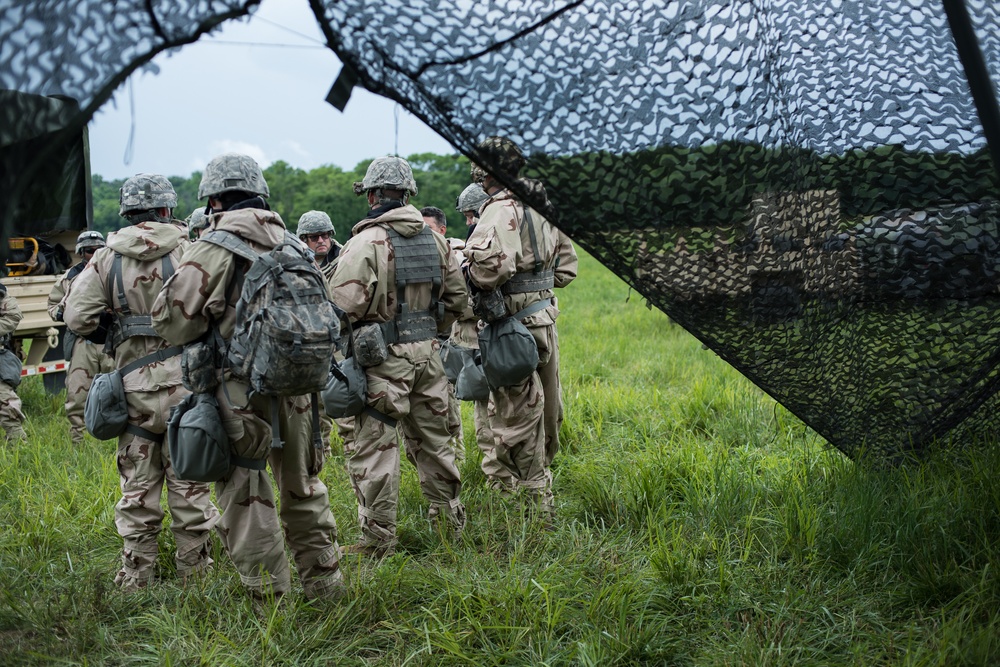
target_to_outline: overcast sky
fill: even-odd
[[[391,101],[356,87],[343,114],[324,100],[341,67],[338,58],[323,45],[322,35],[306,0],[264,0],[250,21],[231,21],[222,25],[216,32],[172,54],[162,54],[152,61],[160,73],[138,72],[131,79],[134,115],[130,108],[129,84],[123,85],[90,123],[91,171],[106,178],[122,178],[141,172],[186,176],[202,167],[215,155],[232,150],[252,155],[264,167],[279,159],[307,170],[327,163],[349,169],[362,160],[396,152],[404,156],[420,152],[450,153],[455,152],[443,138]],[[394,118],[398,114],[398,145]],[[129,137],[134,130],[129,161]]]

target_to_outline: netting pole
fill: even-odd
[[[997,97],[964,0],[942,0],[942,2],[979,117],[995,169],[1000,176],[1000,107],[997,102]]]

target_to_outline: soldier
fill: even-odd
[[[71,443],[75,445],[82,443],[84,435],[84,407],[93,379],[97,374],[110,372],[115,369],[114,359],[105,353],[103,347],[78,336],[67,328],[64,334],[64,351],[68,351],[69,370],[65,380],[67,396],[65,410],[70,426]],[[100,232],[87,230],[78,236],[75,252],[83,259],[64,273],[53,287],[48,297],[48,314],[55,321],[62,322],[65,302],[75,280],[82,272],[97,249],[105,247],[105,238]]]
[[[218,511],[211,503],[209,485],[176,479],[163,441],[170,410],[188,393],[181,385],[180,348],[173,348],[152,330],[149,313],[163,282],[178,265],[187,242],[186,226],[170,217],[178,199],[168,179],[157,174],[139,174],[126,180],[120,191],[120,213],[131,225],[109,235],[107,246],[98,250],[74,283],[65,304],[64,321],[77,335],[90,336],[110,322],[107,347],[113,351],[116,367],[121,372],[128,412],[128,426],[118,439],[117,458],[122,496],[115,509],[116,525],[124,541],[123,564],[114,581],[124,590],[133,591],[152,584],[163,514],[159,499],[165,482],[176,545],[176,572],[182,579],[211,567],[209,536],[218,518]]]
[[[452,385],[449,392],[449,403],[448,426],[451,437],[450,443],[455,453],[457,462],[464,461],[465,455],[460,403],[455,394],[454,386]],[[420,210],[424,223],[448,242],[450,251],[454,254],[459,265],[464,261],[464,253],[452,243],[459,240],[446,238],[447,224],[446,216],[440,208],[429,206]],[[443,346],[449,340],[450,334],[446,332],[440,335]]]
[[[494,437],[490,425],[488,410],[488,400],[474,401],[474,421],[477,445],[482,455],[480,466],[487,479],[489,486],[505,497],[510,497],[514,488],[513,477],[508,469],[497,461]],[[479,318],[473,312],[471,298],[466,309],[453,326],[451,334],[452,343],[460,347],[478,350]],[[479,218],[479,209],[489,197],[478,183],[473,183],[463,190],[456,202],[456,209],[465,215],[470,236],[474,230]],[[463,262],[465,255],[465,244],[463,243]]]
[[[478,293],[500,289],[508,313],[515,314],[527,309],[535,309],[521,318],[524,324],[532,333],[538,346],[539,362],[537,370],[520,384],[491,391],[491,421],[498,461],[509,469],[517,487],[522,488],[537,502],[541,511],[551,519],[554,509],[549,466],[558,448],[558,431],[563,417],[558,372],[558,343],[555,322],[559,313],[552,291],[554,287],[563,287],[576,277],[577,257],[570,241],[538,212],[527,207],[495,178],[473,163],[471,180],[481,183],[489,199],[480,209],[480,220],[466,245],[467,275],[471,291]],[[516,144],[505,137],[489,137],[480,144],[478,151],[510,178],[517,178],[525,160]],[[539,182],[523,180],[524,187],[543,191]]]
[[[332,277],[341,248],[341,246],[334,237],[334,228],[329,215],[321,211],[312,210],[304,213],[300,216],[296,231],[297,236],[315,253],[317,264],[328,280]]]
[[[188,216],[187,220],[189,238],[193,241],[198,239],[203,231],[208,227],[209,220],[204,207],[198,207]]]
[[[27,440],[27,435],[23,428],[25,417],[22,410],[22,403],[15,390],[16,382],[13,386],[5,380],[0,380],[0,426],[5,430],[6,442],[13,443]],[[8,293],[6,286],[0,284],[0,348],[3,354],[16,354],[11,348],[10,342],[12,334],[16,329],[23,316],[16,299]]]
[[[304,242],[315,255],[317,265],[327,279],[328,287],[333,275],[342,246],[334,239],[334,228],[329,215],[322,211],[312,210],[304,213],[300,216],[297,226],[296,233],[299,239]],[[332,430],[332,420],[326,415],[324,409],[320,406],[321,437],[326,446],[325,455],[331,455],[329,443]],[[353,437],[354,425],[354,418],[337,419],[338,432],[343,442],[349,443]],[[342,357],[336,355],[338,362]]]
[[[479,183],[471,183],[460,194],[456,201],[456,210],[462,212],[466,219],[467,229],[466,240],[473,233],[478,222],[479,218],[479,207],[489,198]]]
[[[418,210],[407,202],[418,191],[409,164],[400,157],[383,157],[372,161],[362,182],[353,184],[356,195],[366,194],[371,212],[353,228],[351,239],[345,244],[333,279],[334,300],[354,325],[356,343],[363,340],[382,351],[378,343],[383,339],[388,353],[358,355],[366,369],[369,407],[356,418],[355,442],[345,451],[347,465],[358,501],[361,541],[346,548],[344,552],[380,556],[391,554],[395,550],[400,461],[396,425],[401,425],[407,458],[416,466],[423,494],[430,502],[429,518],[444,517],[455,536],[464,528],[465,510],[459,498],[461,483],[447,424],[449,385],[440,359],[438,333],[445,331],[464,308],[467,296],[458,265],[445,242],[426,227]]]
[[[216,483],[216,498],[222,512],[219,532],[247,590],[256,598],[287,593],[291,586],[290,570],[284,547],[286,539],[294,557],[306,598],[337,598],[344,588],[336,537],[336,524],[330,508],[327,489],[318,476],[323,464],[323,450],[313,447],[310,396],[279,398],[279,426],[285,446],[272,450],[270,398],[249,392],[249,386],[226,373],[216,393],[235,462],[228,475]],[[255,251],[262,254],[293,237],[287,233],[282,218],[268,208],[269,189],[258,164],[247,155],[229,153],[214,158],[204,170],[198,193],[199,200],[207,198],[213,212],[207,232],[188,252],[173,278],[166,284],[154,303],[153,322],[155,329],[174,345],[184,345],[217,331],[227,343],[235,331],[235,308],[249,263],[230,250],[205,238],[217,231],[230,232]],[[276,478],[280,496],[280,510],[276,508],[268,462]]]

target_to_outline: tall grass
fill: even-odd
[[[399,553],[378,563],[354,558],[344,562],[350,589],[343,602],[306,602],[294,594],[278,604],[252,605],[218,545],[214,572],[184,587],[173,575],[170,531],[161,533],[160,583],[145,592],[125,596],[112,587],[120,549],[111,511],[118,494],[111,442],[70,446],[59,398],[45,396],[40,384],[29,379],[22,388],[31,443],[0,449],[0,663],[15,665],[480,665],[559,664],[602,665],[988,665],[1000,662],[1000,555],[1000,457],[995,446],[937,456],[918,465],[884,469],[853,464],[658,312],[649,311],[620,281],[585,256],[579,280],[560,294],[560,331],[566,418],[554,474],[560,518],[551,533],[488,491],[478,465],[469,406],[464,412],[468,458],[463,465],[469,524],[459,543],[444,542],[427,522],[415,472],[404,462]],[[356,540],[355,506],[340,455],[335,455],[323,472],[344,543]]]

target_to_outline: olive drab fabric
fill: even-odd
[[[128,425],[119,437],[116,455],[119,473],[121,497],[115,508],[116,525],[124,543],[121,568],[115,582],[128,591],[152,584],[164,511],[159,501],[165,484],[172,519],[171,527],[177,547],[175,557],[178,576],[185,577],[211,566],[210,537],[219,517],[206,484],[176,479],[164,441],[169,412],[188,393],[181,383],[179,350],[153,332],[147,320],[169,267],[177,267],[188,244],[186,226],[178,220],[168,223],[145,221],[126,227],[108,236],[107,247],[99,249],[74,283],[66,301],[64,317],[67,326],[78,334],[88,335],[98,327],[105,312],[110,308],[119,324],[128,312],[134,327],[118,328],[120,341],[113,353],[126,399]]]
[[[469,280],[480,290],[501,290],[508,313],[516,313],[545,300],[551,300],[549,304],[524,318],[522,322],[535,339],[539,358],[538,369],[520,384],[492,390],[489,411],[498,462],[508,470],[518,486],[534,497],[545,512],[554,510],[549,466],[558,448],[558,432],[562,419],[562,408],[557,368],[553,368],[545,375],[548,382],[543,384],[540,371],[552,362],[556,346],[555,322],[559,312],[554,299],[552,287],[563,287],[575,278],[578,264],[571,242],[538,212],[529,213],[534,234],[525,223],[525,206],[506,189],[493,194],[480,210],[480,220],[466,244]],[[538,289],[508,288],[519,279],[534,280],[543,272],[550,272],[551,286]]]
[[[306,597],[322,597],[336,594],[343,586],[334,521],[326,486],[318,476],[323,467],[324,449],[312,446],[311,402],[308,396],[280,397],[278,424],[285,447],[271,449],[271,401],[266,397],[249,395],[249,386],[226,373],[214,393],[235,463],[214,488],[222,514],[218,530],[245,587],[254,595],[281,594],[291,590],[291,572],[285,552],[286,541],[293,555]],[[153,311],[153,327],[174,345],[185,345],[203,337],[214,326],[225,341],[230,340],[236,327],[236,306],[241,292],[231,282],[248,268],[249,262],[224,247],[199,240],[190,247],[177,271],[158,296]],[[236,235],[258,253],[265,253],[286,240],[285,224],[277,214],[260,208],[241,208],[211,215],[208,231],[221,230]],[[277,483],[279,497],[275,499],[268,464]]]
[[[344,443],[348,468],[358,501],[358,516],[362,533],[361,544],[373,548],[391,548],[396,540],[400,456],[397,437],[397,423],[402,434],[407,458],[415,465],[423,494],[430,503],[429,517],[444,517],[453,531],[461,531],[466,519],[459,496],[461,482],[447,421],[450,388],[441,363],[438,338],[434,337],[422,341],[389,343],[387,360],[366,370],[369,409],[355,418],[354,441]],[[400,298],[396,282],[396,265],[388,228],[406,239],[419,235],[425,226],[419,211],[412,206],[385,205],[373,210],[368,218],[354,225],[352,238],[344,245],[332,282],[335,301],[357,329],[360,324],[390,322],[396,317]],[[437,325],[439,334],[449,331],[451,324],[466,306],[467,294],[458,264],[442,236],[431,235],[439,257],[440,283],[436,288],[429,282],[410,283],[402,291],[402,297],[412,311],[424,311],[436,300],[440,303],[442,316]]]

